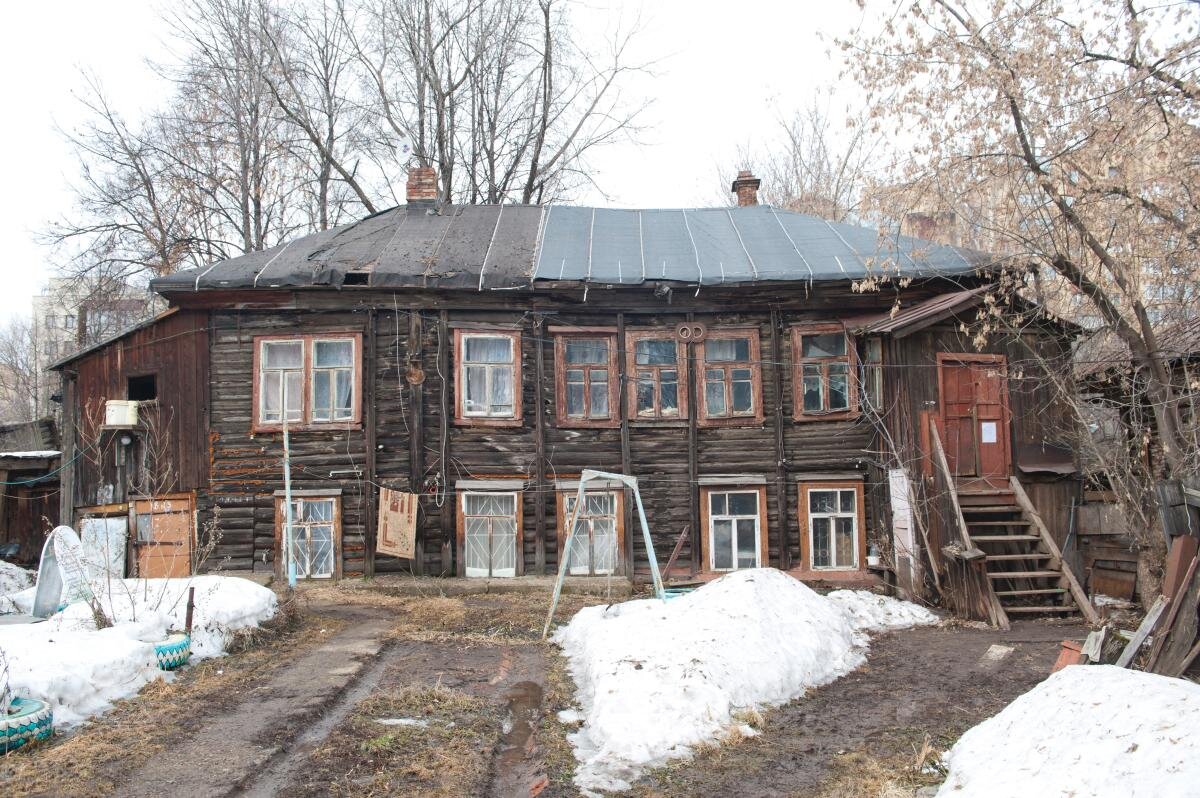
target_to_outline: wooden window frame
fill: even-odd
[[[343,577],[342,498],[340,493],[321,494],[305,492],[304,495],[293,495],[292,501],[333,501],[333,547],[334,571],[331,577],[297,577],[315,580],[331,579],[335,582]],[[286,579],[287,575],[282,550],[284,535],[285,511],[284,504],[285,496],[275,495],[275,509],[274,570],[278,579]]]
[[[644,328],[627,330],[625,336],[625,378],[628,384],[626,403],[626,410],[629,421],[646,423],[688,421],[689,367],[686,344],[680,340],[672,328]],[[658,409],[661,380],[657,373],[665,367],[659,366],[645,366],[641,369],[653,368],[655,372],[656,398],[656,413],[652,416],[639,415],[637,411],[637,401],[638,367],[636,363],[636,345],[640,340],[667,339],[674,341],[676,348],[677,394],[679,411],[676,415],[664,416]]]
[[[302,344],[302,386],[301,421],[288,423],[289,430],[362,429],[363,379],[363,336],[361,332],[336,331],[325,333],[290,335],[286,334],[254,336],[253,343],[252,408],[252,433],[280,432],[283,428],[283,422],[264,422],[261,418],[261,376],[262,352],[265,344],[279,342],[298,342]],[[351,340],[355,351],[352,357],[352,416],[349,420],[312,421],[313,401],[313,355],[316,341]],[[281,416],[287,411],[281,408]]]
[[[515,572],[514,577],[491,576],[492,564],[489,561],[489,575],[485,577],[470,577],[475,579],[486,578],[505,579],[524,576],[524,562],[523,507],[524,491],[512,488],[493,488],[482,487],[457,489],[455,497],[455,508],[457,532],[456,537],[457,543],[456,576],[466,578],[465,533],[465,496],[473,494],[512,494],[515,498]]]
[[[755,567],[761,568],[769,566],[769,528],[768,523],[766,485],[712,485],[700,487],[701,539],[702,570],[711,573],[729,573],[747,569],[736,568],[719,570],[713,567],[711,544],[710,496],[714,493],[747,493],[754,492],[758,494],[759,535],[758,548],[758,561]]]
[[[614,487],[603,487],[585,488],[585,495],[605,493],[613,494],[617,499],[615,503],[616,555],[615,565],[612,576],[624,575],[625,529],[625,508],[624,487],[619,485]],[[578,489],[558,489],[557,494],[557,551],[560,559],[566,556],[564,549],[566,537],[567,507],[567,498],[577,495]],[[589,563],[589,576],[609,576],[606,574],[591,573],[593,564]]]
[[[862,572],[867,571],[866,558],[867,547],[866,534],[865,492],[863,480],[838,481],[832,480],[802,480],[797,481],[798,516],[801,547],[801,563],[803,568],[810,571],[839,573]],[[855,490],[856,512],[856,565],[852,567],[815,566],[812,559],[812,532],[810,524],[808,491],[813,490],[849,490]]]
[[[841,323],[795,325],[791,327],[793,415],[793,420],[799,422],[850,420],[860,417],[858,361],[855,338]],[[819,412],[804,410],[803,387],[803,367],[807,364],[832,364],[845,360],[847,367],[847,393],[848,409]],[[802,358],[802,335],[840,333],[846,337],[846,354],[844,358]],[[825,398],[828,405],[828,372],[823,368]]]
[[[523,391],[522,348],[522,332],[509,329],[473,328],[469,329],[457,328],[454,331],[454,342],[453,359],[455,396],[453,421],[456,425],[469,426],[518,427],[523,425],[523,414],[522,395]],[[497,416],[466,415],[465,410],[465,364],[463,341],[469,337],[505,337],[511,339],[513,350],[513,410],[511,415]]]
[[[618,362],[618,344],[616,328],[570,328],[552,327],[548,329],[554,337],[555,377],[555,401],[557,426],[561,428],[616,428],[620,426],[620,380]],[[567,342],[576,340],[605,340],[608,344],[608,396],[609,416],[605,418],[573,417],[568,415],[566,397],[566,373],[568,369],[581,368],[587,371],[604,368],[596,364],[572,366],[566,362],[566,352]],[[590,405],[590,393],[585,390],[585,401]]]
[[[699,426],[740,426],[761,425],[764,420],[763,398],[761,372],[761,337],[758,327],[732,327],[716,330],[709,328],[704,339],[696,344],[697,391],[699,403],[697,422]],[[725,373],[724,381],[727,407],[732,408],[732,380],[730,369],[735,368],[749,368],[751,372],[752,413],[733,414],[731,408],[728,416],[710,416],[707,404],[707,371],[711,369],[723,369]],[[733,361],[709,365],[706,360],[707,342],[714,340],[743,339],[749,339],[749,359],[745,361]]]

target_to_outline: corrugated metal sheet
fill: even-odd
[[[912,277],[968,274],[989,263],[985,254],[905,237],[882,236],[876,231],[764,206],[719,208],[630,210],[566,206],[494,206],[396,207],[349,225],[296,239],[285,245],[154,280],[151,287],[160,292],[230,288],[339,287],[347,283],[379,287],[510,289],[541,281],[572,281],[605,284],[638,284],[647,280],[666,280],[707,285],[764,281],[838,281],[878,274]]]

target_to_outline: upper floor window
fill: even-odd
[[[615,332],[560,332],[552,328],[555,335],[556,387],[557,413],[560,426],[617,426],[619,422],[617,410],[618,382],[616,359],[617,346]]]
[[[627,373],[635,387],[629,396],[630,418],[637,420],[670,419],[687,419],[687,360],[683,344],[671,330],[659,331],[634,331],[627,336]]]
[[[796,420],[810,420],[820,418],[849,418],[857,414],[858,408],[853,340],[841,325],[816,325],[794,328],[792,341],[794,362],[794,416]]]
[[[710,331],[705,339],[697,345],[697,360],[702,364],[703,382],[700,422],[712,424],[762,421],[763,416],[761,393],[761,379],[759,338],[757,329]]]
[[[475,332],[456,330],[456,352],[458,367],[456,371],[457,419],[460,423],[487,423],[520,424],[520,333],[495,331]]]
[[[360,366],[361,335],[340,334],[255,338],[254,362],[255,429],[280,429],[284,422],[302,427],[332,424],[357,424],[360,420],[361,371]]]

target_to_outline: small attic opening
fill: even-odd
[[[129,377],[127,381],[127,400],[152,401],[157,399],[157,383],[155,373]]]
[[[370,271],[348,271],[344,277],[343,285],[357,285],[359,286],[368,285],[370,275]]]

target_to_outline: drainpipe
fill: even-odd
[[[287,409],[284,405],[281,414],[283,418],[283,440],[284,454],[283,458],[285,491],[285,527],[284,542],[286,549],[287,574],[289,588],[294,590],[296,586],[296,570],[293,552],[292,540],[293,510],[290,465],[290,445],[287,418]]]

